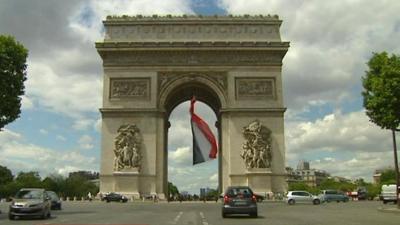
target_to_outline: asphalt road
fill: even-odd
[[[137,225],[141,224],[156,225],[223,225],[225,224],[234,225],[303,225],[399,225],[400,223],[400,213],[386,213],[377,210],[384,205],[380,202],[364,202],[332,203],[327,203],[319,205],[297,204],[292,206],[279,202],[269,202],[259,204],[259,218],[251,218],[244,216],[236,216],[224,219],[221,216],[221,203],[161,203],[139,202],[117,203],[93,202],[63,202],[63,210],[59,211],[52,211],[52,217],[46,220],[30,218],[25,218],[14,221],[9,221],[7,215],[9,203],[0,203],[0,210],[3,212],[0,215],[0,224],[3,225],[11,224],[15,225],[44,224],[67,224],[71,225],[76,224],[132,224]],[[385,205],[385,207],[394,207],[394,205]]]

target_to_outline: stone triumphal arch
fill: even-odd
[[[163,199],[167,193],[167,134],[169,126],[168,117],[175,106],[190,99],[194,95],[213,109],[218,118],[219,142],[219,186],[221,191],[230,185],[250,185],[256,193],[281,192],[286,191],[284,133],[284,109],[282,97],[282,60],[289,47],[289,43],[281,41],[279,29],[282,21],[276,16],[186,16],[176,17],[170,16],[134,17],[124,16],[118,17],[110,16],[104,21],[105,29],[104,41],[96,43],[96,47],[103,61],[104,73],[103,106],[100,110],[102,115],[102,142],[100,188],[101,192],[120,192],[137,198],[141,194],[156,194]]]

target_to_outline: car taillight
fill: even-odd
[[[252,195],[252,200],[253,202],[257,202],[257,199],[255,195]]]
[[[224,204],[228,204],[230,202],[230,198],[226,195],[224,197]]]

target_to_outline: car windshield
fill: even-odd
[[[59,199],[56,193],[52,192],[47,192],[48,196],[53,200],[58,200]]]
[[[43,197],[43,192],[39,190],[19,190],[15,196],[15,198],[20,199],[42,199]]]
[[[227,195],[230,197],[235,197],[239,196],[248,197],[252,196],[253,193],[252,192],[249,188],[233,188],[229,190],[228,189]]]

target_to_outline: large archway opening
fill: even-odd
[[[177,187],[181,195],[186,196],[196,196],[202,198],[210,191],[216,190],[219,194],[221,186],[221,165],[220,161],[221,157],[221,144],[220,119],[219,112],[221,105],[218,96],[210,88],[203,84],[195,82],[190,82],[178,86],[169,94],[165,105],[166,113],[166,123],[168,128],[165,136],[166,142],[164,171],[167,171],[164,180],[166,189],[170,186],[170,182]],[[216,159],[193,165],[193,142],[190,121],[190,115],[189,110],[191,97],[196,96],[195,112],[206,121],[216,138],[218,143],[218,155]],[[166,190],[167,196],[174,198],[174,193],[170,193],[170,191]]]

